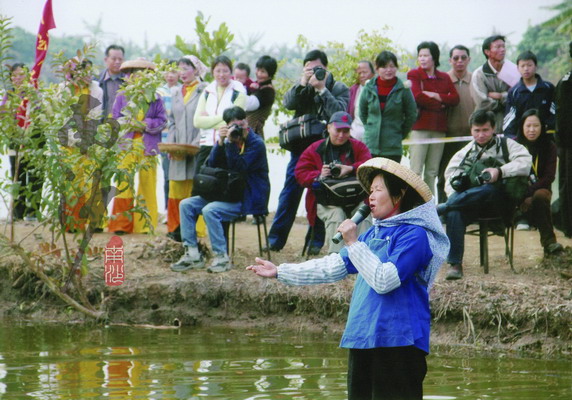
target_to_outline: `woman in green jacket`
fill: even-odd
[[[410,89],[404,85],[396,75],[398,65],[396,56],[392,52],[382,51],[376,58],[377,77],[368,81],[362,91],[359,102],[360,117],[365,127],[364,140],[373,157],[385,157],[400,163],[402,155],[402,140],[410,131],[417,117],[417,107]]]

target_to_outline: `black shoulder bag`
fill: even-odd
[[[523,200],[529,185],[529,180],[528,176],[515,176],[515,177],[502,178],[502,186],[505,193],[516,205],[520,205]],[[503,136],[501,139],[501,145],[505,164],[509,162],[509,155],[507,143],[507,139]]]
[[[279,136],[279,141],[280,147],[288,151],[301,152],[307,148],[311,143],[324,138],[324,133],[326,128],[326,124],[313,114],[305,114],[307,115],[300,116],[280,125]]]
[[[243,174],[238,172],[220,168],[209,167],[205,165],[201,167],[199,173],[194,177],[193,190],[193,195],[199,195],[208,201],[238,202],[242,201],[243,196],[246,185],[246,180]]]
[[[367,198],[367,194],[355,175],[351,175],[343,178],[333,178],[329,177],[319,181],[320,184],[317,188],[313,189],[314,194],[318,203],[323,205],[344,206],[356,205]]]

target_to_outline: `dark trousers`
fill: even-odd
[[[561,216],[561,221],[562,230],[567,237],[572,237],[572,147],[562,147],[558,149],[559,163],[559,192]]]
[[[482,215],[506,215],[501,212],[507,211],[506,216],[512,207],[502,190],[497,185],[489,184],[484,185],[471,188],[461,193],[456,192],[452,194],[442,208],[446,216],[446,232],[450,242],[450,251],[447,260],[449,264],[461,264],[463,259],[464,251],[465,227]]]
[[[556,240],[552,220],[551,208],[550,206],[552,193],[546,189],[539,189],[534,192],[530,209],[524,214],[527,219],[532,222],[532,224],[538,228],[540,236],[541,245],[545,248],[549,245],[556,242]]]
[[[161,153],[161,160],[163,172],[164,180],[164,193],[165,205],[165,209],[167,209],[168,200],[169,194],[169,170],[170,160],[168,156],[168,153]]]
[[[35,198],[39,200],[42,188],[42,180],[40,179],[32,173],[32,169],[29,167],[27,162],[21,159],[18,168],[18,176],[15,182],[20,184],[18,191],[14,192],[14,204],[13,219],[21,219],[24,217],[33,215],[35,211],[34,207],[26,204],[26,198],[25,191],[28,190],[38,196]],[[16,156],[10,156],[11,173],[11,177],[14,177],[16,165]]]
[[[406,346],[402,347],[394,347],[367,349],[350,349],[348,364],[348,400],[421,400],[423,396],[423,389],[422,385],[427,371],[426,356],[425,352],[413,346]]]
[[[291,158],[287,166],[285,182],[279,197],[279,201],[277,209],[268,237],[269,242],[271,246],[279,250],[284,247],[295,219],[297,210],[304,190],[305,189],[296,182],[294,171],[300,154],[291,153]],[[313,233],[313,240],[310,241],[310,237],[311,227],[308,228],[308,232],[306,236],[306,243],[310,242],[308,247],[315,247],[320,248],[323,246],[325,238],[325,227],[323,222],[317,217]]]
[[[443,153],[439,167],[438,175],[437,188],[437,193],[438,203],[443,203],[447,201],[447,197],[444,189],[445,185],[445,179],[444,174],[448,164],[450,160],[456,152],[463,148],[466,144],[466,142],[453,142],[451,143],[445,143]]]

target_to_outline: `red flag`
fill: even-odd
[[[37,88],[37,81],[39,78],[42,66],[47,53],[49,42],[49,30],[50,30],[56,27],[52,9],[52,0],[47,0],[44,7],[42,19],[39,28],[36,44],[36,49],[35,64],[31,73],[31,77],[34,84]]]

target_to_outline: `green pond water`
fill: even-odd
[[[104,327],[37,325],[0,321],[0,399],[270,399],[327,400],[346,399],[346,350],[338,348],[339,335],[313,335],[294,332],[269,332],[262,330],[200,329],[186,328],[167,330],[112,326]],[[572,368],[569,360],[543,360],[488,355],[436,347],[428,358],[429,371],[424,384],[425,399],[572,399]]]

